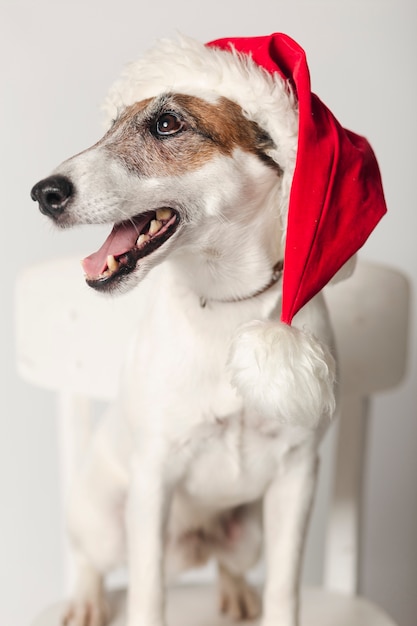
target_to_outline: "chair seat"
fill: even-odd
[[[359,597],[352,597],[322,589],[309,588],[303,590],[301,626],[396,626],[394,622],[382,611],[363,598]],[[202,585],[188,585],[170,589],[168,593],[168,626],[226,626],[237,623],[218,615],[216,593],[214,587]],[[109,595],[113,618],[109,626],[125,626],[125,595],[123,591],[112,591]],[[38,617],[32,626],[59,626],[65,603],[59,603],[52,606]],[[257,620],[252,622],[239,622],[239,624],[257,626],[261,623]]]

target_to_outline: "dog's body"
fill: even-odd
[[[280,315],[282,282],[274,272],[284,254],[285,214],[297,140],[297,109],[291,94],[283,84],[281,96],[285,105],[283,145],[287,145],[290,165],[271,158],[274,145],[265,128],[247,118],[234,102],[205,89],[200,96],[164,90],[125,107],[101,142],[60,166],[51,179],[34,193],[43,208],[61,226],[99,222],[119,223],[101,252],[91,256],[84,264],[89,284],[102,290],[133,285],[150,273],[140,287],[137,333],[124,368],[119,399],[99,425],[86,462],[74,487],[70,508],[70,528],[80,573],[76,596],[65,620],[72,626],[97,626],[106,620],[101,577],[127,558],[129,573],[128,626],[164,626],[164,574],[203,563],[213,555],[219,563],[221,608],[235,618],[254,617],[260,609],[255,595],[245,582],[244,574],[258,560],[264,532],[267,567],[262,626],[295,626],[298,622],[298,588],[303,544],[316,481],[317,449],[332,412],[331,391],[325,409],[311,424],[289,404],[278,420],[249,401],[259,382],[246,376],[246,361],[255,359],[261,370],[263,361],[275,355],[272,335],[268,353],[251,354],[244,337],[260,322],[266,338]],[[332,368],[332,333],[322,293],[312,298],[294,319],[294,333],[299,327],[317,337],[324,349],[323,367]],[[294,384],[288,376],[281,388]]]
[[[222,588],[223,606],[235,617],[255,616],[259,605],[240,577],[257,562],[261,547],[261,518],[259,501],[266,495],[266,525],[272,605],[275,611],[284,612],[278,624],[295,624],[294,607],[303,539],[314,488],[320,430],[312,431],[300,427],[274,425],[260,416],[245,411],[242,401],[230,385],[227,367],[228,349],[236,327],[254,318],[265,320],[277,304],[277,287],[252,301],[226,304],[218,303],[200,307],[199,295],[187,283],[183,270],[172,261],[166,261],[143,287],[143,309],[139,318],[138,332],[123,376],[122,391],[118,404],[102,421],[85,468],[74,488],[71,509],[71,532],[81,560],[103,574],[124,561],[126,554],[126,538],[123,521],[124,505],[128,496],[127,551],[130,567],[137,556],[137,570],[130,570],[131,624],[161,624],[161,596],[154,597],[156,581],[160,593],[162,550],[167,552],[167,568],[170,572],[202,564],[213,555],[235,582]],[[311,307],[321,321],[323,303],[320,297]],[[167,522],[168,506],[172,497],[174,502]],[[169,527],[163,539],[164,524]]]

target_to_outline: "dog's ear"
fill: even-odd
[[[265,151],[273,149],[275,145],[270,135],[267,131],[256,124],[257,130],[257,140],[259,149]]]
[[[279,163],[274,159],[272,155],[276,148],[275,144],[269,133],[254,122],[252,122],[254,129],[255,143],[257,156],[267,165],[274,169],[280,177],[282,176],[283,170]]]

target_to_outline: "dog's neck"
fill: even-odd
[[[208,302],[222,303],[227,304],[251,300],[262,295],[274,287],[281,280],[283,271],[283,260],[279,260],[272,269],[272,272],[270,280],[267,284],[253,292],[241,296],[222,299],[214,299],[208,300],[204,297],[200,295],[200,305],[202,308],[206,307]]]
[[[243,218],[222,223],[217,220],[205,227],[204,235],[199,238],[197,251],[196,245],[186,246],[172,258],[172,263],[181,274],[181,278],[202,302],[214,301],[221,302],[230,302],[246,300],[260,295],[279,281],[283,254],[282,231],[277,209],[271,210],[271,204],[276,201],[271,197],[263,198],[260,206],[252,206],[250,211],[241,206],[240,214]]]

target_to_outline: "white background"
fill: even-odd
[[[0,0],[1,92],[0,138],[1,160],[0,176],[2,273],[0,460],[0,620],[1,626],[27,626],[40,608],[63,594],[57,436],[53,397],[18,380],[14,366],[13,291],[17,272],[28,264],[59,255],[85,255],[96,249],[105,235],[99,228],[56,233],[28,197],[31,186],[61,161],[100,138],[99,106],[107,89],[124,64],[140,55],[155,39],[179,31],[205,41],[218,37],[268,34],[274,31],[285,31],[301,43],[307,51],[314,89],[345,126],[369,137],[379,159],[390,211],[368,243],[362,257],[387,263],[407,272],[416,287],[417,261],[416,149],[417,3],[413,0],[255,0],[211,0],[205,4],[188,0],[145,2],[139,0],[71,0]],[[404,386],[375,400],[369,434],[364,523],[365,532],[361,556],[361,591],[389,611],[404,626],[417,624],[417,414],[416,335],[410,340],[410,370]],[[320,497],[309,547],[306,578],[316,583],[322,567],[318,555],[323,496]],[[322,479],[322,493],[330,482],[330,463],[325,463]]]

